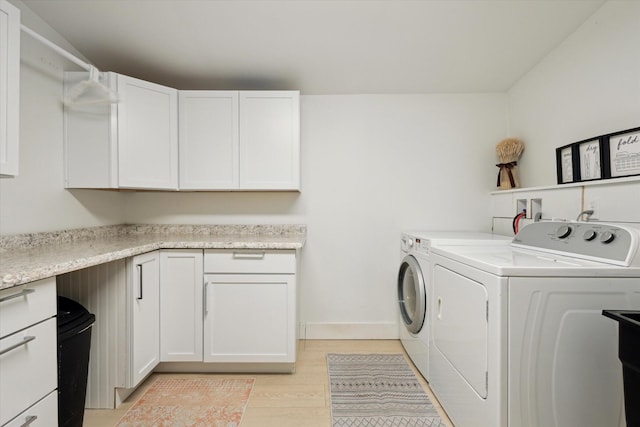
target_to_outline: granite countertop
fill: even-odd
[[[0,237],[0,290],[84,268],[116,260],[159,249],[299,249],[303,247],[306,239],[306,225],[211,225],[120,225],[61,231],[49,233],[37,233]]]

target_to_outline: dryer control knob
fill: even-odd
[[[606,231],[604,232],[603,232],[600,238],[600,241],[605,244],[611,243],[615,238],[615,234],[611,233],[613,232]]]
[[[565,225],[561,225],[556,231],[556,236],[561,239],[563,239],[567,237],[571,234],[572,230],[570,226]]]
[[[409,238],[408,240],[407,238],[407,244],[409,248],[412,248],[414,246],[414,242],[413,239]]]
[[[583,235],[584,240],[587,241],[591,241],[595,239],[597,235],[596,231],[592,230],[587,230]]]

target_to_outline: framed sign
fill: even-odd
[[[563,184],[570,183],[579,181],[578,157],[579,155],[574,143],[556,149],[557,184]]]
[[[593,138],[593,139],[582,141],[575,144],[577,147],[579,163],[579,181],[585,181],[601,179],[603,178],[602,167],[602,142],[601,138]]]
[[[640,128],[635,128],[603,136],[604,143],[603,146],[604,156],[603,160],[604,166],[604,174],[606,178],[613,178],[640,175]]]

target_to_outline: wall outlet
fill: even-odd
[[[524,210],[526,210],[526,218],[530,218],[531,212],[530,213],[529,203],[529,199],[517,199],[516,202],[516,215],[520,214]]]

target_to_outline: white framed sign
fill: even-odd
[[[640,175],[640,128],[637,128],[613,134],[607,136],[606,148],[607,162],[605,170],[608,178],[612,178],[629,176]]]
[[[580,181],[594,180],[602,178],[601,159],[601,142],[600,138],[590,140],[578,143],[578,149],[580,168]]]

